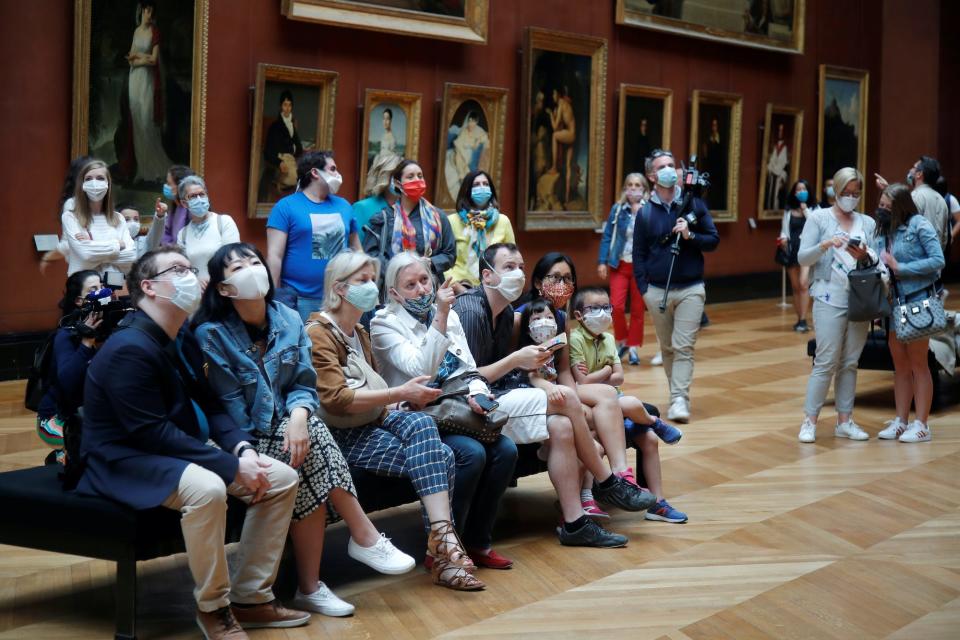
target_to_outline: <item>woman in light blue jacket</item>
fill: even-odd
[[[258,436],[257,450],[297,469],[301,478],[290,526],[299,583],[294,602],[297,608],[334,616],[350,615],[355,608],[332,593],[319,579],[325,524],[343,517],[350,531],[347,555],[385,574],[402,574],[413,568],[415,560],[400,551],[374,527],[359,505],[349,467],[326,425],[315,415],[319,402],[316,387],[316,373],[311,364],[311,346],[298,312],[272,300],[274,289],[265,259],[253,245],[235,242],[219,249],[207,265],[211,278],[195,321],[197,338],[205,353],[207,380],[236,424]]]
[[[887,187],[882,194],[876,214],[881,235],[881,259],[891,272],[896,286],[891,288],[895,298],[904,303],[925,299],[934,293],[934,284],[945,261],[936,230],[919,212],[907,186],[902,184],[894,184]],[[877,436],[882,439],[898,439],[902,442],[923,442],[931,440],[932,435],[927,422],[932,402],[933,382],[927,359],[929,339],[925,338],[905,343],[898,341],[892,322],[888,329],[888,342],[895,369],[895,399],[897,415]],[[915,421],[908,422],[911,400],[915,407]]]

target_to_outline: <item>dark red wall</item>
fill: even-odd
[[[815,180],[818,65],[822,63],[867,69],[870,73],[868,171],[880,168],[898,178],[918,149],[945,156],[957,172],[957,150],[937,149],[958,139],[953,122],[946,122],[950,104],[938,97],[938,85],[949,84],[949,96],[957,96],[957,47],[940,47],[939,3],[935,0],[845,0],[841,9],[826,0],[807,0],[805,55],[798,56],[709,42],[641,29],[615,26],[613,0],[490,0],[490,43],[477,46],[295,22],[282,18],[277,1],[211,0],[209,38],[206,174],[215,210],[235,215],[243,237],[264,246],[264,221],[245,219],[250,144],[251,90],[258,61],[339,71],[334,148],[346,180],[341,195],[356,199],[360,111],[365,87],[420,92],[423,96],[419,156],[428,178],[434,177],[438,119],[444,81],[507,87],[510,93],[502,180],[498,186],[505,212],[512,217],[516,202],[522,33],[526,25],[605,37],[609,44],[605,138],[605,207],[614,195],[617,87],[622,82],[669,87],[674,93],[672,148],[684,157],[688,148],[689,98],[695,88],[744,94],[739,222],[721,225],[721,248],[708,258],[708,276],[773,271],[772,252],[779,223],[764,222],[753,232],[745,222],[756,213],[760,130],[767,101],[805,108],[801,175]],[[7,89],[0,99],[0,148],[3,152],[6,211],[0,243],[8,278],[8,294],[0,297],[0,333],[49,327],[65,269],[57,264],[42,278],[31,234],[59,232],[56,202],[70,150],[73,13],[67,0],[36,0],[27,3],[0,2],[2,78]],[[545,251],[562,247],[574,257],[585,277],[592,276],[599,240],[595,233],[582,232],[518,233],[518,241],[530,265]],[[885,66],[909,55],[912,65],[896,64],[895,74]],[[956,5],[945,14],[956,16]]]

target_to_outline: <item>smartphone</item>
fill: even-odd
[[[861,239],[859,238],[851,238],[848,242],[848,246],[853,247],[859,247],[861,243]]]
[[[498,408],[499,407],[499,403],[489,398],[489,396],[482,394],[473,395],[473,398],[477,404],[482,409],[488,413]]]
[[[561,333],[544,343],[539,346],[547,350],[554,351],[560,349],[567,344],[565,333]]]

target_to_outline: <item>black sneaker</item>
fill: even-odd
[[[558,529],[560,544],[567,546],[580,546],[606,548],[626,547],[629,539],[625,536],[607,531],[591,519],[587,519],[585,524],[579,529],[571,533],[566,531],[565,526],[561,525]]]
[[[799,320],[794,326],[794,331],[800,333],[805,333],[809,331],[809,329],[806,320]]]
[[[657,503],[655,495],[636,486],[617,476],[614,476],[614,484],[609,488],[605,489],[601,488],[600,484],[595,482],[593,486],[593,494],[597,500],[630,511],[643,511]]]

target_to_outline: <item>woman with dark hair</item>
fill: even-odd
[[[290,531],[298,570],[298,590],[294,600],[298,608],[334,616],[351,615],[355,607],[339,599],[319,579],[325,525],[344,517],[351,534],[347,551],[349,556],[385,574],[402,574],[413,568],[414,560],[394,547],[387,537],[379,533],[360,507],[347,463],[324,422],[315,414],[319,403],[316,387],[316,373],[311,364],[311,343],[297,312],[273,300],[274,287],[264,258],[252,244],[236,243],[219,248],[207,265],[210,277],[197,318],[197,337],[204,351],[209,383],[235,422],[258,437],[257,451],[298,469],[300,480]]]
[[[88,296],[98,299],[111,296],[111,290],[103,287],[98,272],[90,270],[81,270],[72,274],[67,278],[63,297],[59,304],[62,314],[52,347],[52,355],[44,383],[45,391],[37,411],[37,431],[40,438],[54,449],[53,455],[58,462],[64,462],[63,441],[63,429],[67,419],[76,414],[83,401],[83,390],[87,367],[96,350],[95,331],[102,321],[100,313],[91,312],[82,317],[80,310]]]
[[[469,172],[462,181],[456,200],[457,213],[450,214],[448,218],[452,233],[456,240],[456,263],[444,276],[453,279],[453,290],[458,294],[465,290],[479,285],[480,260],[487,246],[500,243],[515,243],[515,236],[510,220],[499,211],[499,202],[493,180],[485,170]]]
[[[918,215],[918,208],[911,196],[910,188],[902,184],[894,184],[884,188],[876,214],[881,251],[880,259],[892,273],[894,301],[904,304],[924,299],[933,293],[935,283],[945,263],[937,232],[924,215]],[[933,381],[927,360],[929,337],[904,343],[899,340],[892,326],[888,326],[888,344],[895,368],[894,394],[897,414],[877,436],[882,439],[897,439],[901,442],[924,442],[932,439],[931,431],[927,424],[933,396]],[[908,422],[911,403],[914,404],[916,420]]]
[[[809,183],[803,179],[799,179],[792,187],[786,199],[786,208],[783,215],[781,231],[777,241],[788,257],[786,267],[791,284],[794,308],[798,319],[793,328],[795,332],[804,333],[809,331],[806,319],[806,315],[809,304],[809,298],[806,287],[803,283],[801,277],[801,267],[798,260],[798,254],[800,247],[800,238],[805,223],[808,210],[807,203],[810,197]]]
[[[447,216],[424,197],[427,187],[421,167],[414,161],[405,158],[391,174],[391,183],[394,189],[401,194],[398,200],[371,218],[369,224],[369,232],[364,235],[363,251],[380,261],[380,272],[385,273],[386,265],[393,256],[403,251],[414,251],[420,256],[429,258],[434,277],[439,281],[443,281],[443,274],[456,263],[456,242]]]

